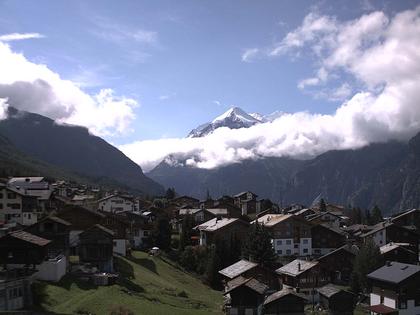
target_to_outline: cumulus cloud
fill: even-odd
[[[14,41],[31,39],[35,39],[44,38],[45,36],[39,33],[10,33],[12,34],[8,34],[0,35],[0,41],[5,42]]]
[[[356,94],[352,95],[353,88],[345,82],[335,90],[335,97],[347,99],[330,115],[325,115],[303,112],[284,114],[274,121],[256,125],[246,129],[231,130],[227,128],[219,128],[212,134],[202,138],[164,139],[152,141],[142,141],[120,146],[123,151],[147,171],[168,156],[186,161],[188,165],[203,168],[212,168],[244,160],[272,156],[308,157],[333,149],[358,148],[373,142],[384,142],[392,139],[406,140],[420,130],[420,50],[420,7],[389,17],[379,10],[350,21],[340,22],[333,17],[310,14],[304,20],[300,27],[286,35],[280,44],[270,52],[274,55],[281,55],[291,49],[303,50],[308,48],[318,57],[315,63],[319,68],[315,76],[319,81],[305,82],[313,85],[342,73],[359,82],[361,87]]]
[[[130,123],[134,120],[135,116],[133,108],[139,104],[133,99],[117,96],[111,89],[103,89],[93,96],[86,93],[75,83],[69,80],[65,80],[45,65],[32,62],[25,58],[22,54],[14,52],[8,44],[0,42],[0,99],[7,99],[8,104],[20,109],[45,115],[62,123],[67,123],[85,126],[93,133],[99,135],[116,135],[130,130]]]

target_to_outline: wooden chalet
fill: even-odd
[[[113,272],[113,237],[114,233],[110,230],[98,224],[97,224],[81,233],[79,236],[80,241],[78,250],[79,254],[79,260],[81,264],[88,263],[93,266],[96,266],[100,271],[109,272]]]
[[[345,232],[338,228],[334,228],[326,224],[317,224],[311,227],[312,245],[312,254],[315,256],[321,256],[326,254],[342,246],[346,243],[347,235]]]
[[[240,276],[228,282],[224,295],[228,297],[228,302],[225,306],[227,315],[256,315],[260,314],[263,306],[264,300],[268,287],[264,284],[253,278],[245,278]]]
[[[263,315],[280,315],[282,314],[287,315],[305,315],[304,308],[307,301],[305,296],[296,292],[293,289],[285,288],[280,291],[278,291],[268,296],[265,300],[263,306]]]
[[[319,303],[323,308],[323,309],[327,310],[329,314],[334,315],[352,315],[354,311],[356,303],[356,295],[353,293],[342,289],[330,284],[322,287],[317,290],[319,294]]]

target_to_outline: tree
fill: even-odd
[[[174,199],[176,195],[175,188],[171,187],[173,188],[168,188],[166,191],[165,195],[166,199],[170,200]]]
[[[383,218],[382,213],[380,209],[376,204],[375,206],[372,210],[371,214],[371,218],[372,224],[376,224],[383,221]]]
[[[223,268],[222,267],[221,260],[219,256],[215,245],[213,245],[209,248],[205,276],[207,282],[212,288],[216,289],[220,288],[220,277],[218,273],[218,271]]]
[[[211,197],[209,189],[207,189],[206,192],[206,201],[212,200],[212,197]]]
[[[274,251],[271,241],[271,236],[265,226],[258,223],[257,219],[252,226],[246,242],[243,248],[243,257],[261,265],[264,266],[270,267],[274,265],[277,259],[277,257]]]
[[[322,212],[326,212],[327,211],[327,207],[325,202],[323,198],[321,198],[319,206],[319,210]]]
[[[372,240],[367,240],[367,242],[362,245],[358,253],[355,258],[353,267],[353,271],[351,277],[351,287],[354,292],[365,291],[368,287],[367,274],[368,274],[378,268],[381,264],[381,258],[380,251],[378,247]]]
[[[361,224],[362,222],[362,213],[361,209],[357,207],[358,208],[352,208],[352,213],[351,218],[352,224]]]
[[[371,214],[369,210],[370,209],[366,209],[365,211],[365,215],[363,220],[364,224],[368,225],[372,225],[372,219]]]
[[[179,246],[179,250],[184,251],[185,247],[191,245],[191,242],[192,230],[194,226],[194,221],[193,217],[189,214],[188,214],[184,216],[181,227],[180,239]]]
[[[164,250],[166,250],[170,248],[171,240],[171,228],[169,220],[166,216],[160,216],[156,221],[154,226],[152,235],[153,237],[154,244],[160,248]]]

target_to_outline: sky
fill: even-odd
[[[189,166],[209,168],[266,156],[311,156],[333,149],[357,148],[372,142],[394,139],[406,140],[420,130],[420,105],[414,101],[420,99],[420,1],[210,1],[192,0],[170,1],[51,1],[0,0],[0,117],[5,117],[4,108],[10,105],[53,118],[58,122],[81,125],[115,145],[147,171],[169,155],[186,159]],[[203,139],[184,139],[190,130],[224,112],[232,106],[263,114],[279,111],[287,113],[273,122],[238,130],[221,129]]]

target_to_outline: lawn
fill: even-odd
[[[182,314],[221,314],[222,294],[207,287],[197,279],[173,266],[159,257],[150,257],[144,252],[133,252],[133,257],[128,259],[124,258],[117,258],[117,265],[123,277],[115,285],[103,287],[96,287],[90,283],[74,279],[70,276],[66,276],[57,284],[42,282],[36,283],[36,289],[41,311],[57,314],[110,314],[111,310],[122,306],[135,314],[169,314],[173,315]]]

